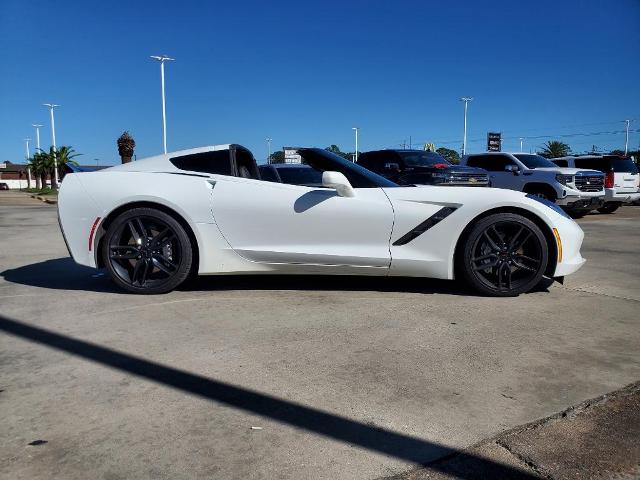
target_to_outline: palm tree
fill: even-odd
[[[56,156],[58,170],[60,178],[63,178],[66,171],[63,167],[68,164],[77,165],[79,164],[73,159],[81,154],[75,152],[71,146],[62,146],[57,149]]]
[[[46,187],[47,158],[47,154],[40,150],[34,154],[30,160],[30,165],[29,167],[35,179],[36,189],[40,190]]]
[[[136,145],[135,141],[128,131],[124,131],[122,135],[117,139],[117,143],[119,154],[121,156],[121,160],[122,164],[130,162],[134,154],[134,149]]]
[[[540,152],[543,157],[550,158],[556,158],[566,156],[569,154],[571,150],[568,144],[558,141],[548,141],[544,146],[543,150]]]

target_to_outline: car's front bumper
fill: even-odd
[[[568,195],[565,197],[556,201],[557,204],[566,209],[579,210],[592,210],[601,207],[604,203],[604,195],[600,194],[596,195]]]
[[[562,277],[576,272],[586,261],[581,255],[580,250],[584,237],[584,233],[578,224],[572,220],[567,218],[554,222],[557,233],[556,241],[557,243],[557,251],[558,259],[553,277]]]

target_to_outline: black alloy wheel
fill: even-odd
[[[463,275],[472,287],[483,294],[494,296],[515,296],[530,290],[540,282],[547,266],[548,256],[548,246],[544,236],[539,227],[529,219],[520,215],[508,213],[499,213],[487,217],[479,221],[472,229],[466,240],[463,251],[462,266]]]
[[[162,211],[150,208],[135,208],[118,216],[111,224],[107,230],[103,244],[103,260],[114,282],[128,291],[146,294],[164,293],[174,289],[188,277],[191,267],[193,256],[190,240],[183,227],[173,217]]]

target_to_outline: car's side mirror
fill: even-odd
[[[325,171],[322,175],[322,182],[323,186],[328,188],[332,188],[336,190],[339,196],[346,197],[355,197],[355,191],[346,177],[341,172],[333,171]]]
[[[514,175],[518,175],[520,171],[518,166],[516,165],[510,164],[512,165],[506,165],[504,169],[509,172],[513,173]]]
[[[385,163],[385,167],[384,165],[385,170],[389,170],[395,172],[400,172],[400,167],[398,163]]]

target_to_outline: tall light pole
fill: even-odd
[[[267,163],[270,164],[271,162],[271,145],[272,139],[270,138],[266,138],[268,148],[268,152]]]
[[[356,162],[358,157],[358,136],[359,128],[357,127],[352,127],[352,131],[353,129],[355,133],[355,152],[353,161]]]
[[[629,135],[629,129],[631,120],[627,119],[626,121],[625,119],[626,124],[626,128],[625,147],[625,157],[628,153],[628,149]]]
[[[56,144],[55,129],[54,108],[59,107],[60,105],[49,103],[42,104],[50,109],[51,130],[52,134],[52,145],[54,153],[54,179],[52,179],[52,182],[55,181],[55,186],[52,185],[52,188],[57,188],[58,184],[58,180],[57,157],[56,152],[57,154]]]
[[[521,137],[519,138],[520,142],[520,152],[523,152],[523,145],[524,137]]]
[[[163,148],[165,155],[167,152],[166,127],[166,118],[165,95],[165,87],[164,66],[165,62],[170,61],[176,60],[165,55],[160,56],[152,56],[149,57],[160,62],[161,78],[162,109],[163,131]]]
[[[44,125],[38,124],[32,124],[32,128],[33,126],[36,130],[36,150],[39,151],[40,151],[40,136],[39,129]]]
[[[471,97],[462,97],[460,100],[464,102],[464,129],[462,149],[462,154],[463,156],[466,152],[467,138],[467,119],[468,103],[474,99]]]
[[[26,146],[26,157],[27,161],[29,160],[30,156],[29,142],[31,141],[31,138],[26,138],[24,139]]]
[[[32,187],[31,186],[31,174],[29,162],[30,162],[30,154],[29,143],[31,139],[30,138],[26,138],[24,139],[26,146],[26,160],[27,164],[26,167],[28,178],[28,188]]]

